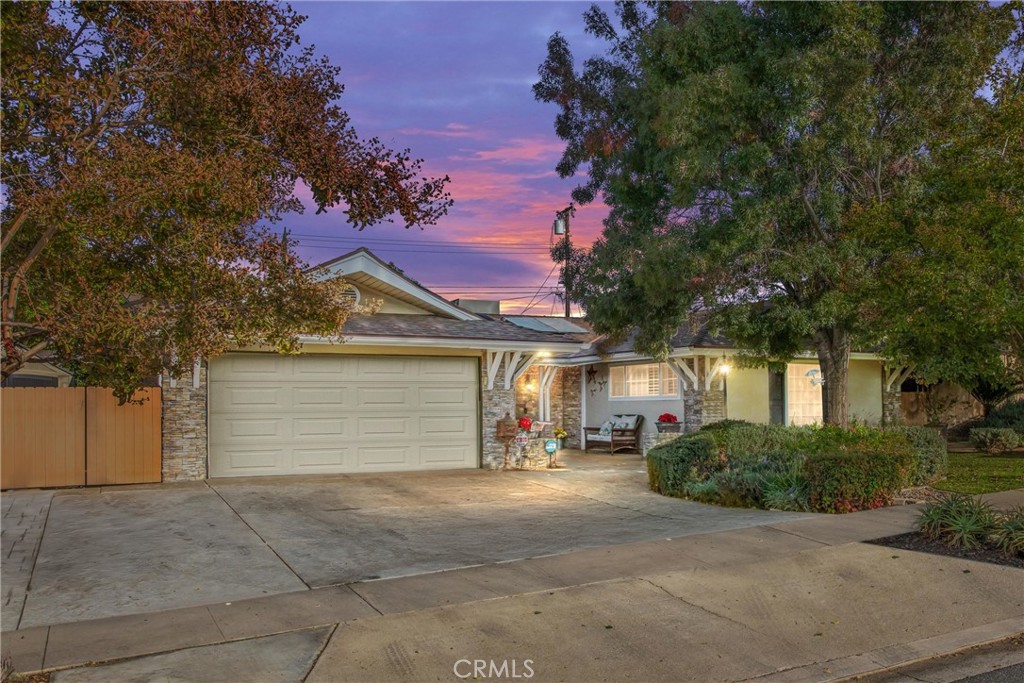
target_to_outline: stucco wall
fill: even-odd
[[[849,366],[848,394],[849,398],[849,417],[853,420],[870,424],[879,424],[882,419],[882,375],[881,362],[873,360],[851,360]]]
[[[770,422],[768,369],[765,367],[757,368],[734,368],[727,374],[726,385],[727,389],[726,393],[727,415],[728,419],[744,420],[757,423],[766,423]]]

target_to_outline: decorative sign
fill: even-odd
[[[557,449],[557,445],[556,440],[552,439],[545,440],[545,450],[549,455],[555,453]]]
[[[529,434],[518,434],[515,439],[516,446],[525,447],[529,442]]]

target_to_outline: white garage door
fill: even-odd
[[[211,477],[320,473],[341,473],[467,468],[479,467],[479,361],[474,358],[248,354],[226,354],[211,361],[209,371],[209,444]]]

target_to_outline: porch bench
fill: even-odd
[[[589,452],[592,448],[607,448],[611,454],[619,450],[632,449],[639,452],[641,448],[641,427],[644,419],[642,415],[632,414],[614,415],[599,427],[585,427],[585,452]]]

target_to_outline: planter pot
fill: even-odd
[[[670,423],[656,422],[656,428],[659,433],[679,433],[682,429],[682,423],[678,422],[674,423]]]
[[[561,450],[565,448],[565,438],[561,438],[556,440],[557,444],[557,450]]]

